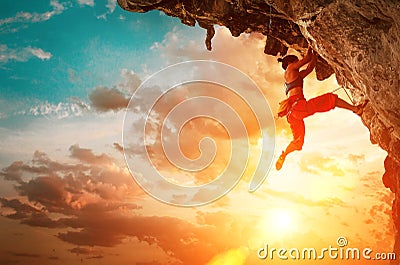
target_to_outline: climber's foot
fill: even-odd
[[[362,115],[364,111],[365,106],[368,104],[369,100],[365,100],[362,104],[356,106],[356,110],[352,111],[359,116],[363,116]]]
[[[285,160],[286,156],[286,155],[283,150],[282,153],[279,157],[276,163],[276,169],[279,170],[281,169]]]

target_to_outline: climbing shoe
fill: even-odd
[[[367,101],[363,101],[365,102],[357,106],[357,110],[353,111],[353,112],[359,116],[363,116],[362,115],[364,111],[365,106],[368,104],[369,100],[365,100]]]
[[[279,157],[276,163],[276,169],[279,170],[281,169],[285,160],[286,156],[286,155],[283,150],[282,153]]]

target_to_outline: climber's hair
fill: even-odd
[[[286,70],[290,62],[291,63],[298,61],[298,57],[294,55],[288,55],[282,58],[278,58],[278,62],[281,62],[282,63],[282,67],[285,71]]]

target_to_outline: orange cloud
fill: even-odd
[[[137,187],[132,185],[132,179],[124,171],[118,170],[114,173],[109,169],[111,165],[115,165],[113,160],[105,154],[97,155],[90,150],[76,145],[70,148],[71,155],[79,159],[79,165],[59,163],[49,158],[45,153],[36,152],[33,164],[27,163],[12,163],[13,171],[10,171],[11,166],[2,171],[3,176],[13,175],[15,171],[21,173],[18,178],[8,177],[16,183],[17,198],[0,198],[0,202],[3,209],[2,215],[10,219],[18,220],[22,223],[30,226],[56,229],[58,238],[65,242],[80,246],[70,251],[74,253],[85,254],[92,258],[102,258],[102,254],[87,247],[113,247],[119,245],[127,238],[134,237],[140,241],[158,245],[162,249],[171,257],[178,260],[183,264],[204,264],[226,247],[237,248],[245,244],[245,235],[251,232],[252,227],[248,218],[239,218],[223,212],[212,213],[198,212],[196,221],[187,221],[178,217],[144,215],[140,214],[142,206],[128,201],[143,198],[143,193],[136,191]],[[35,177],[25,182],[27,174]]]

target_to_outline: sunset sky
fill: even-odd
[[[221,87],[208,87],[209,94],[236,106],[249,133],[251,156],[242,178],[232,191],[220,199],[206,205],[194,207],[180,207],[163,203],[144,192],[136,183],[127,167],[122,150],[122,134],[125,109],[131,96],[142,82],[158,71],[173,64],[196,59],[217,61],[231,65],[248,75],[260,87],[275,116],[279,102],[285,97],[283,86],[283,71],[275,58],[263,54],[265,37],[258,34],[243,34],[235,39],[225,27],[217,27],[211,52],[207,51],[204,43],[205,29],[183,26],[179,20],[157,12],[141,14],[123,11],[114,0],[26,1],[2,0],[0,4],[0,140],[0,264],[122,264],[149,265],[176,264],[295,264],[290,260],[262,260],[257,257],[258,250],[266,244],[276,248],[314,248],[337,247],[336,241],[341,235],[348,240],[348,247],[363,249],[367,247],[376,252],[391,252],[394,244],[391,204],[394,197],[382,184],[386,152],[369,142],[369,132],[359,117],[348,111],[338,109],[306,118],[306,138],[303,150],[289,155],[281,171],[272,168],[262,186],[256,192],[248,193],[248,185],[257,162],[254,158],[263,150],[259,138],[268,128],[258,131],[251,113]],[[241,159],[247,140],[242,134],[230,140],[223,127],[208,119],[197,119],[182,129],[180,143],[184,154],[192,160],[199,155],[198,141],[205,136],[214,138],[218,151],[212,165],[203,172],[188,174],[177,170],[161,156],[160,136],[156,135],[151,151],[155,166],[164,172],[168,180],[181,184],[202,184],[212,181],[225,167],[228,159]],[[317,81],[313,72],[305,81],[305,97],[310,98],[338,88],[334,76],[322,82]],[[179,88],[163,100],[167,105],[158,109],[159,114],[208,88],[201,86]],[[289,127],[283,118],[275,122],[275,160],[291,138]],[[326,260],[297,262],[302,264],[388,264],[381,262]],[[238,148],[230,150],[230,141],[236,141]],[[240,174],[238,164],[232,169],[232,174]],[[339,96],[348,101],[346,94],[340,89]],[[152,131],[160,126],[156,119]],[[205,106],[191,105],[194,110]]]

